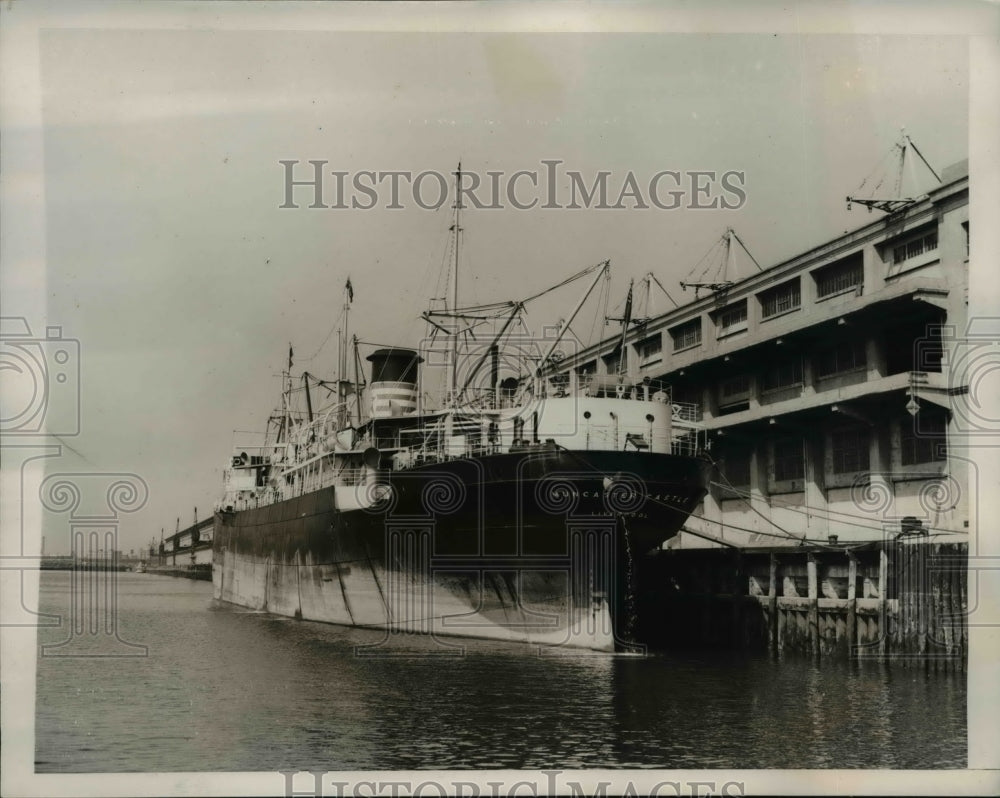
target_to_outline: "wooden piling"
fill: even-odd
[[[935,544],[919,541],[891,541],[854,547],[841,553],[819,548],[744,550],[736,556],[729,550],[684,550],[662,555],[651,567],[649,583],[662,573],[662,584],[674,586],[669,590],[651,591],[649,599],[657,605],[652,615],[662,619],[663,632],[654,637],[682,644],[729,645],[767,650],[773,653],[800,652],[824,658],[831,654],[854,661],[862,656],[896,660],[901,666],[943,670],[963,666],[968,637],[964,625],[967,603],[962,593],[966,577],[963,561],[967,548],[962,544]]]
[[[912,585],[911,561],[908,548],[898,541],[891,544],[894,570],[898,575],[896,593],[898,608],[897,616],[891,637],[891,649],[894,654],[904,654],[912,634],[914,615],[912,608],[912,600],[913,596]],[[905,667],[907,663],[906,657],[901,657],[901,662]]]
[[[848,573],[847,596],[846,623],[847,660],[853,659],[857,642],[857,604],[856,593],[857,571],[857,559],[853,553],[848,550]]]
[[[886,547],[884,546],[879,550],[878,599],[878,652],[879,658],[884,660],[886,656],[887,633],[888,629],[886,595],[888,584],[888,559]]]
[[[950,650],[954,658],[952,662],[957,670],[961,670],[961,664],[955,660],[964,655],[962,639],[962,628],[965,622],[963,612],[961,586],[959,573],[965,570],[966,563],[960,559],[956,561],[952,560],[948,573],[948,621],[951,643]]]
[[[903,648],[904,659],[906,666],[912,666],[913,662],[912,655],[917,652],[919,644],[920,628],[920,599],[919,546],[906,544],[901,546],[906,556],[908,583],[907,607],[908,621]]]
[[[906,604],[907,598],[906,561],[900,545],[895,542],[887,542],[886,546],[887,550],[888,579],[894,589],[893,593],[897,598],[897,611],[894,624],[887,616],[887,645],[890,651],[899,651],[904,629],[909,617]]]
[[[951,572],[955,566],[950,557],[944,556],[938,574],[938,581],[941,597],[940,601],[939,620],[938,624],[943,656],[942,661],[945,671],[952,670],[952,658],[955,652],[951,597]]]
[[[959,649],[961,658],[960,665],[964,671],[968,648],[968,603],[967,562],[961,562],[954,572],[957,582],[958,610],[959,614],[957,620],[960,632]]]
[[[911,547],[916,561],[917,579],[917,608],[918,612],[917,625],[917,652],[922,663],[927,663],[928,639],[931,625],[930,614],[930,589],[929,582],[931,575],[928,570],[930,545],[925,544]]]
[[[807,557],[807,568],[808,590],[807,628],[808,642],[810,652],[814,657],[819,655],[819,627],[818,594],[817,562],[815,556],[810,553]]]
[[[928,640],[929,663],[932,670],[940,670],[944,660],[943,628],[941,622],[943,608],[941,582],[941,576],[942,548],[941,544],[935,544],[932,549],[932,555],[928,561],[929,601],[930,608],[928,614],[929,625]]]
[[[769,647],[772,653],[776,653],[778,649],[778,586],[777,582],[778,578],[778,561],[776,555],[772,553],[770,556],[769,567],[769,588],[768,597],[769,601],[768,624],[768,633]]]

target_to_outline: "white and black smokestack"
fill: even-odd
[[[416,412],[418,400],[418,366],[423,360],[414,349],[402,348],[383,348],[371,353],[366,359],[372,363],[370,392],[372,418],[387,418]]]

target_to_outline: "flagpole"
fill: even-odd
[[[342,355],[342,368],[341,372],[344,378],[347,373],[347,351],[350,339],[349,330],[349,317],[350,303],[348,287],[350,284],[350,277],[345,285],[344,294],[344,333],[343,337],[344,345],[344,349]]]
[[[461,185],[462,177],[460,161],[456,173],[456,193],[454,230],[454,263],[452,279],[452,311],[455,315],[454,320],[455,327],[452,342],[451,360],[448,383],[448,403],[452,406],[457,405],[457,381],[459,346],[459,330],[460,320],[457,314],[459,289],[459,256],[461,227],[460,226],[460,212],[462,208],[461,195]]]

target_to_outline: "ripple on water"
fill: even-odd
[[[382,632],[288,620],[212,602],[210,583],[124,573],[119,582],[119,626],[122,639],[149,647],[147,657],[113,658],[38,657],[36,765],[39,772],[258,770],[593,768],[945,768],[966,766],[965,677],[953,674],[899,674],[883,668],[742,657],[731,653],[636,656],[542,656],[522,645],[463,639],[464,657],[427,656],[440,650],[431,638],[414,636],[391,641],[389,656],[379,656]],[[69,573],[44,572],[41,585],[41,611],[68,614]],[[39,629],[40,642],[59,642],[68,635],[63,627]]]

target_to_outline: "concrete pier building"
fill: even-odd
[[[967,161],[945,169],[936,188],[919,198],[897,204],[862,227],[738,281],[717,286],[693,301],[631,327],[625,337],[625,366],[621,366],[620,336],[610,337],[559,362],[556,374],[579,381],[624,374],[628,390],[663,386],[677,400],[693,404],[709,433],[716,470],[710,491],[682,531],[664,545],[673,547],[798,545],[799,541],[873,541],[900,532],[951,542],[961,541],[971,525],[969,467],[963,455],[959,417],[969,389],[959,365],[968,316],[969,222]]]

